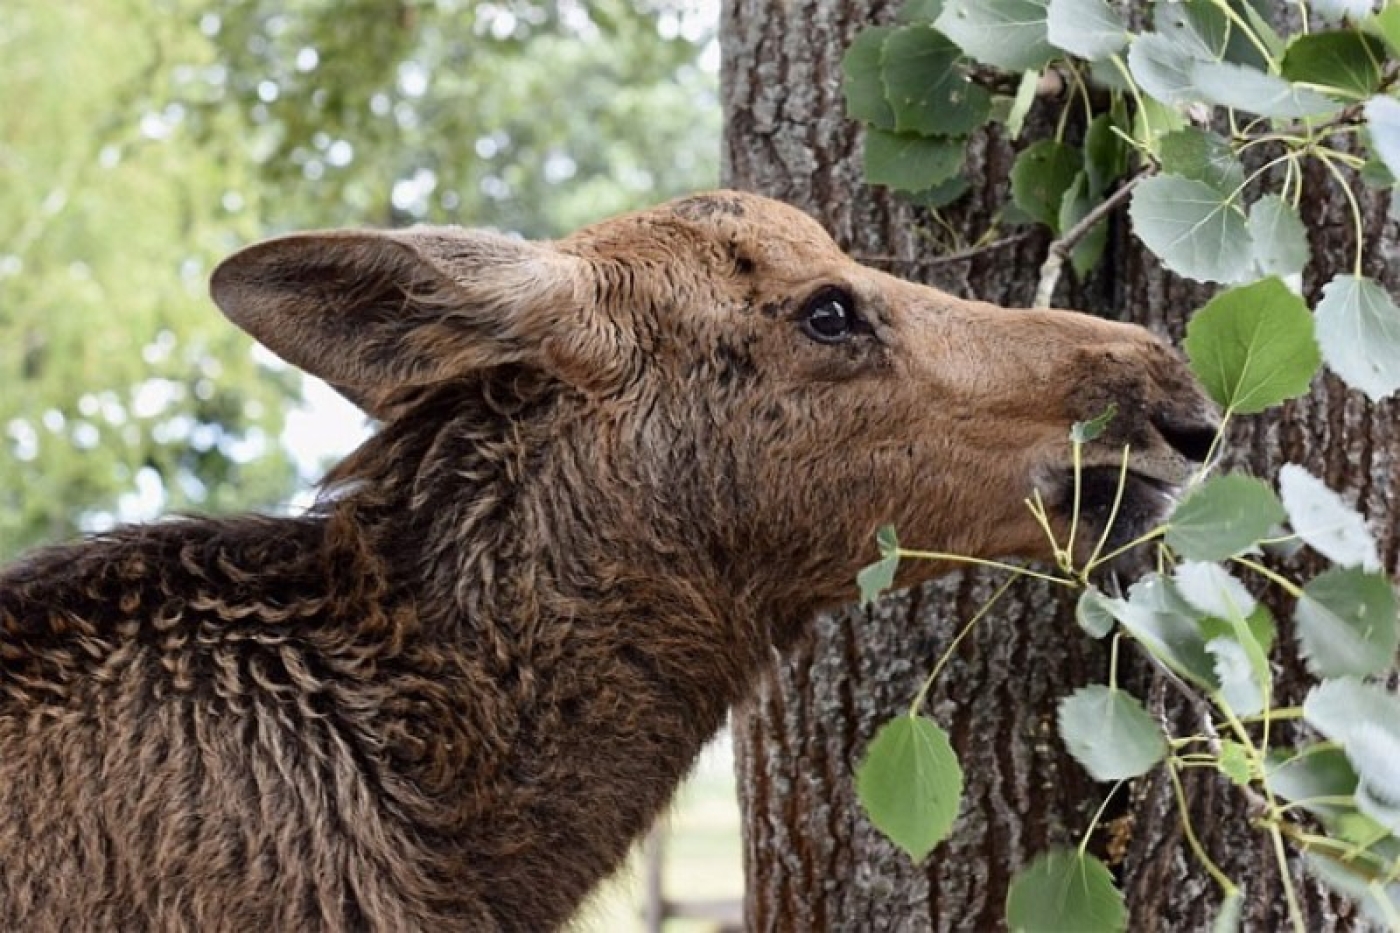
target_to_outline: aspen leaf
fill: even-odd
[[[1116,933],[1126,929],[1128,917],[1122,894],[1117,888],[1108,869],[1094,856],[1074,850],[1056,850],[1040,856],[1016,873],[1009,888],[1006,909],[1006,924],[1013,933]]]
[[[1169,269],[1184,276],[1202,281],[1231,283],[1248,276],[1252,257],[1245,214],[1228,195],[1205,183],[1176,175],[1163,174],[1143,180],[1133,194],[1130,211],[1134,230],[1142,241]]]
[[[1167,753],[1167,744],[1160,727],[1135,697],[1121,690],[1101,685],[1091,685],[1080,689],[1060,702],[1058,709],[1059,732],[1071,755],[1098,781],[1110,781],[1136,777],[1152,769]]]
[[[1217,294],[1188,324],[1184,347],[1195,373],[1213,399],[1224,408],[1243,414],[1257,413],[1306,392],[1322,360],[1313,335],[1313,319],[1302,300],[1275,277]]]
[[[1166,543],[1180,555],[1191,560],[1204,561],[1224,560],[1253,546],[1276,524],[1285,518],[1285,512],[1271,488],[1261,480],[1240,474],[1214,476],[1192,490],[1181,502],[1172,515],[1166,535]]]
[[[856,773],[857,794],[872,823],[916,861],[921,861],[950,832],[960,804],[963,784],[962,772],[945,732],[926,717],[900,716],[883,726],[872,741]]]

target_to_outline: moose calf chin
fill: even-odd
[[[1116,405],[1118,415],[1085,454],[1086,468],[1117,467],[1124,443],[1133,451],[1119,538],[1153,520],[1214,429],[1213,414],[1175,352],[1142,329],[1073,313],[999,308],[896,279],[853,262],[802,212],[750,194],[715,191],[600,223],[554,243],[453,228],[305,233],[251,245],[213,273],[213,300],[232,321],[285,360],[335,385],[383,426],[329,475],[321,503],[302,516],[181,519],[127,528],[29,555],[0,577],[0,930],[545,930],[563,923],[653,821],[727,711],[815,611],[850,600],[879,525],[894,523],[906,541],[972,556],[1044,556],[1048,544],[1022,503],[1036,489],[1067,523],[1068,427]],[[1088,522],[1104,511],[1089,495]]]

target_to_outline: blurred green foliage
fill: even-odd
[[[219,316],[205,296],[207,274],[216,260],[249,240],[288,229],[351,224],[461,223],[553,237],[601,216],[716,183],[719,133],[711,4],[695,0],[497,0],[204,0],[6,0],[0,20],[0,299],[0,559],[31,545],[162,510],[269,508],[286,499],[298,478],[281,440],[283,413],[300,395],[300,375],[250,351],[249,342]]]

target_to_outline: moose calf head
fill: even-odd
[[[302,234],[254,245],[226,261],[214,274],[214,299],[230,318],[281,357],[330,382],[385,422],[415,418],[422,387],[480,378],[483,372],[528,372],[549,382],[554,403],[534,409],[550,422],[524,468],[546,477],[559,462],[585,477],[588,494],[567,509],[576,523],[641,537],[658,553],[700,555],[714,584],[754,592],[803,612],[853,597],[855,572],[872,557],[874,529],[887,522],[917,546],[974,556],[1047,556],[1050,544],[1023,502],[1037,490],[1063,529],[1072,505],[1069,426],[1117,407],[1106,433],[1085,449],[1084,515],[1102,526],[1115,491],[1124,444],[1132,451],[1114,540],[1124,540],[1161,514],[1170,491],[1205,454],[1215,427],[1214,414],[1176,353],[1144,329],[1070,312],[1008,309],[962,299],[856,264],[809,217],[783,204],[739,192],[715,192],[599,223],[554,243],[535,243],[454,227]]]

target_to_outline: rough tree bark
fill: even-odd
[[[1038,584],[1017,585],[946,668],[928,710],[951,733],[967,777],[966,797],[954,835],[921,867],[897,851],[862,817],[853,790],[853,768],[879,724],[906,708],[937,655],[1000,581],[969,573],[890,600],[868,614],[852,610],[818,620],[810,643],[781,663],[735,721],[747,881],[746,922],[751,931],[990,930],[1001,929],[1007,884],[1016,868],[1050,845],[1075,845],[1106,792],[1063,753],[1054,724],[1055,703],[1069,690],[1106,677],[1107,653],[1079,632],[1068,601]],[[907,277],[1007,305],[1029,304],[1047,240],[1036,236],[956,264],[938,263],[925,235],[927,216],[863,182],[858,128],[844,117],[839,60],[852,37],[865,25],[889,20],[900,4],[889,0],[729,0],[722,15],[722,97],[726,115],[726,183],[797,204],[821,219],[846,250]],[[1378,529],[1385,566],[1399,571],[1400,407],[1393,401],[1375,407],[1328,375],[1305,398],[1270,416],[1247,419],[1232,432],[1232,458],[1239,467],[1270,477],[1282,462],[1298,462],[1353,496]],[[1092,847],[1118,871],[1137,931],[1202,929],[1212,921],[1220,892],[1188,855],[1166,778],[1160,769],[1122,793]],[[1179,339],[1188,313],[1203,304],[1210,292],[1167,273],[1131,241],[1122,215],[1115,217],[1105,265],[1085,287],[1062,282],[1056,303],[1138,322]],[[1201,773],[1188,782],[1192,821],[1212,857],[1246,889],[1246,929],[1286,929],[1280,884],[1268,838],[1250,829],[1242,799],[1223,779]],[[944,217],[968,241],[976,239],[1007,196],[1007,174],[1016,148],[993,132],[974,146],[966,169],[974,189]],[[1322,173],[1309,179],[1307,215],[1317,269],[1348,269],[1353,241],[1345,202]],[[1400,238],[1379,197],[1367,199],[1367,270],[1395,290],[1400,281]],[[1350,909],[1323,896],[1294,863],[1309,930],[1356,928]],[[1132,661],[1126,680],[1167,716],[1188,716],[1140,661]],[[1287,650],[1279,662],[1285,702],[1301,699],[1303,670]],[[1280,641],[1291,643],[1285,611]]]

